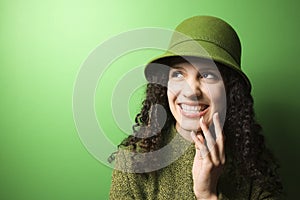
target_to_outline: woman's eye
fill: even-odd
[[[182,78],[183,77],[183,73],[180,71],[176,71],[172,72],[171,76],[174,78]]]
[[[210,79],[216,79],[216,76],[212,73],[202,73],[201,76],[201,78]]]

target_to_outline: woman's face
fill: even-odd
[[[222,77],[215,64],[211,61],[198,59],[194,61],[179,63],[171,66],[169,73],[168,90],[167,94],[168,96],[168,101],[170,109],[176,121],[176,129],[180,128],[189,131],[193,130],[196,131],[200,130],[199,120],[202,115],[206,124],[211,124],[213,114],[216,112],[223,113],[226,108],[226,95]]]

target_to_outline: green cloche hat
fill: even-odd
[[[251,85],[249,80],[245,74],[241,71],[241,44],[238,36],[234,29],[229,24],[222,20],[222,19],[210,16],[195,16],[185,20],[177,26],[173,34],[167,51],[163,54],[157,57],[148,63],[145,69],[145,77],[149,82],[153,82],[153,76],[159,75],[164,72],[160,68],[161,64],[166,64],[170,58],[179,56],[184,58],[191,57],[198,57],[215,61],[235,70],[242,76],[249,90],[251,90]]]

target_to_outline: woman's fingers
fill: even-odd
[[[215,131],[216,137],[216,141],[213,137],[210,130],[204,122],[203,119],[203,117],[200,118],[200,126],[202,130],[203,134],[205,138],[206,144],[206,146],[204,141],[203,145],[205,146],[206,152],[205,157],[209,152],[210,154],[211,160],[216,164],[222,163],[223,165],[225,162],[224,142],[224,137],[223,135],[221,126],[218,113],[215,113],[213,116],[213,120]],[[203,149],[205,147],[200,147]]]
[[[206,146],[205,147],[204,139],[202,135],[196,135],[196,134],[193,130],[191,133],[191,136],[193,140],[195,143],[196,152],[196,156],[200,158],[201,159],[205,158],[206,156],[209,152]]]
[[[204,123],[203,118],[202,116],[200,119],[200,126],[204,135],[206,143],[207,146],[209,150],[212,150],[215,144],[215,141],[210,132],[206,124]]]
[[[223,133],[222,135],[222,128],[220,122],[219,115],[218,113],[214,113],[213,117],[213,121],[215,129],[216,134],[216,138],[222,137]]]
[[[224,164],[225,162],[224,138],[224,135],[223,135],[219,117],[218,113],[214,113],[213,118],[214,129],[216,136],[216,141],[214,138],[211,133],[211,132],[208,127],[203,120],[203,117],[200,118],[200,126],[202,130],[203,134],[195,135],[197,134],[193,131],[192,130],[191,136],[195,143],[196,150],[196,154],[200,156],[202,159],[207,158],[207,159],[212,161],[215,165]]]
[[[216,112],[213,116],[213,121],[215,129],[216,137],[216,142],[217,148],[222,165],[223,164],[225,163],[225,154],[224,143],[225,137],[222,131],[221,125],[220,122],[219,114],[217,113]]]
[[[219,119],[217,114],[213,114],[213,120],[214,130],[217,136],[216,141],[211,132],[211,131],[203,120],[203,117],[201,117],[200,122],[200,126],[203,134],[196,134],[193,130],[190,135],[195,143],[196,150],[196,154],[194,158],[193,169],[192,169],[194,185],[194,191],[197,191],[200,195],[204,191],[209,191],[212,185],[216,184],[218,179],[221,174],[223,169],[223,165],[225,161],[224,145],[223,141],[222,130]]]
[[[216,143],[213,137],[206,124],[204,123],[203,118],[202,116],[200,119],[200,126],[204,135],[207,147],[210,154],[211,161],[215,164],[219,164],[220,163],[219,154],[218,156],[219,152],[216,149],[215,145]]]

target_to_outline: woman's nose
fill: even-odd
[[[186,80],[185,86],[182,92],[185,97],[195,101],[199,99],[199,98],[202,94],[202,92],[200,86],[200,81],[196,78],[191,78]]]

